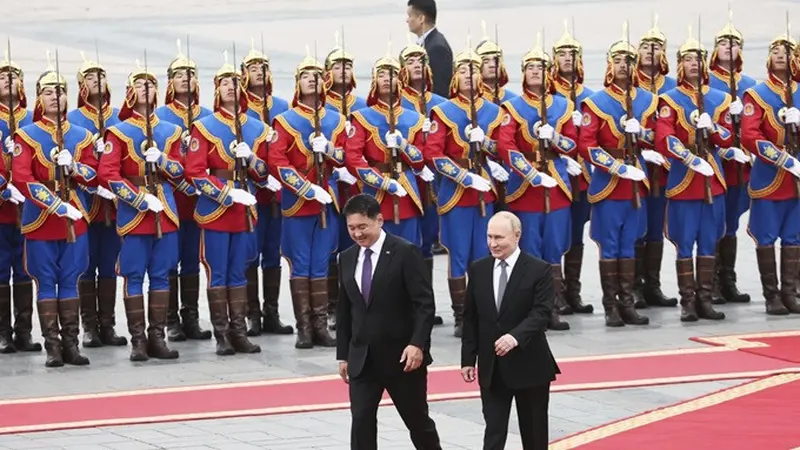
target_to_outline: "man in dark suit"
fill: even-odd
[[[548,446],[548,411],[550,384],[560,371],[547,342],[545,334],[554,304],[553,276],[549,263],[520,251],[518,245],[521,234],[521,221],[511,212],[499,212],[493,216],[488,225],[487,238],[491,256],[476,261],[469,268],[462,343],[462,376],[465,382],[474,382],[476,378],[476,361],[485,424],[483,450],[502,450],[506,444],[511,401],[515,399],[523,450],[546,450]]]
[[[398,412],[408,428],[415,448],[427,450],[441,449],[435,424],[429,415],[427,400],[427,367],[432,361],[429,351],[434,312],[432,285],[421,252],[417,246],[382,230],[383,219],[378,201],[372,195],[360,194],[351,198],[343,209],[349,233],[355,244],[339,255],[340,295],[337,311],[337,356],[340,376],[349,386],[352,419],[350,448],[362,450],[377,449],[377,412],[384,390],[388,391]]]
[[[407,23],[410,31],[418,37],[417,43],[424,47],[429,57],[429,61],[433,77],[433,92],[445,98],[449,98],[449,87],[453,72],[453,56],[452,51],[444,35],[436,29],[437,6],[435,0],[408,0]]]

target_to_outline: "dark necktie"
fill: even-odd
[[[501,269],[501,273],[499,278],[498,289],[496,304],[497,310],[499,311],[501,306],[505,290],[507,286],[508,280],[508,275],[507,270],[508,264],[505,260],[501,260],[499,264]]]
[[[372,263],[371,256],[374,252],[368,248],[364,252],[364,259],[362,267],[361,282],[361,289],[362,295],[366,303],[369,304],[370,298],[371,287],[372,277]]]

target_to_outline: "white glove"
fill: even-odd
[[[349,185],[354,185],[358,180],[349,172],[347,168],[340,167],[334,169],[334,172],[338,174],[338,180]]]
[[[647,150],[643,149],[641,152],[642,157],[646,162],[657,165],[662,166],[666,163],[665,158],[659,153],[655,151],[651,150]]]
[[[545,125],[540,126],[538,132],[538,138],[550,141],[552,140],[555,134],[554,128],[548,124],[543,124]]]
[[[273,192],[277,192],[282,189],[282,186],[280,182],[271,175],[269,175],[267,179],[266,189],[267,189]]]
[[[539,172],[538,174],[540,185],[545,188],[553,188],[557,186],[557,182],[554,178],[543,172]],[[536,180],[536,176],[532,182]]]
[[[324,189],[318,185],[312,184],[311,187],[314,192],[314,200],[315,200],[322,204],[330,204],[333,200],[329,193]]]
[[[162,202],[154,195],[147,193],[144,198],[147,204],[149,210],[157,213],[163,211],[164,207]]]
[[[349,136],[352,128],[352,124],[351,124],[350,120],[346,120],[345,125],[345,131],[347,136]]]
[[[20,192],[12,183],[7,183],[6,190],[10,192],[10,197],[8,201],[14,204],[19,204],[25,202],[25,198]]]
[[[105,145],[104,141],[102,138],[98,138],[95,142],[94,150],[96,155],[100,155],[103,153]]]
[[[635,118],[631,118],[626,121],[625,126],[625,132],[639,136],[641,133],[641,126],[639,121]]]
[[[797,107],[793,107],[786,110],[785,121],[787,124],[791,124],[800,125],[800,111]]]
[[[237,145],[234,148],[234,154],[236,158],[242,158],[249,161],[253,154],[252,150],[248,144],[244,142],[235,144]]]
[[[4,142],[4,146],[6,153],[10,155],[13,154],[14,146],[13,140],[12,140],[10,136],[5,138]]]
[[[431,128],[431,122],[430,120],[426,118],[424,121],[422,128],[422,131],[425,133],[429,133]]]
[[[188,149],[191,141],[191,137],[188,131],[188,130],[183,132],[181,140],[182,144],[185,149]]]
[[[740,115],[742,112],[744,108],[742,103],[738,97],[730,104],[729,109],[729,113],[732,115]]]
[[[394,133],[386,132],[385,137],[388,148],[401,148],[403,139],[401,132],[395,129]]]
[[[250,206],[255,205],[257,201],[255,196],[247,191],[239,188],[233,188],[229,193],[232,200],[235,203],[241,204],[245,206]]]
[[[499,164],[494,161],[487,159],[487,164],[489,167],[492,177],[496,180],[500,182],[506,182],[509,177],[509,173]]]
[[[390,180],[389,189],[393,187],[396,189],[392,195],[394,195],[398,197],[404,197],[408,194],[407,192],[399,182],[395,180]]]
[[[269,130],[267,134],[266,141],[267,143],[272,142],[272,141],[274,138],[276,133],[274,129],[270,127],[268,127]]]
[[[730,147],[732,148],[728,149],[733,151],[733,158],[736,162],[744,164],[748,163],[751,159],[744,152],[744,151],[739,148],[734,147]]]
[[[79,220],[83,218],[82,214],[77,208],[70,204],[65,202],[64,204],[66,208],[66,217],[72,220],[75,221]]]
[[[641,181],[645,179],[645,173],[637,167],[630,165],[625,165],[626,171],[618,176],[622,178],[627,179],[634,181]]]
[[[576,127],[581,127],[582,125],[582,114],[578,111],[573,111],[571,115],[573,125]]]
[[[429,183],[433,181],[435,177],[433,172],[426,166],[425,165],[421,171],[420,171],[419,175],[422,180]]]
[[[73,164],[73,158],[71,153],[67,149],[63,149],[58,153],[56,157],[56,161],[58,165],[71,168]]]
[[[325,154],[328,150],[329,141],[324,135],[320,134],[319,136],[313,137],[313,134],[310,142],[314,153],[320,153]]]
[[[98,186],[97,189],[97,195],[98,195],[102,198],[109,200],[114,200],[115,196],[112,192],[102,186]]]
[[[711,129],[713,128],[713,124],[711,119],[708,113],[704,113],[699,116],[699,117],[695,126],[696,126],[697,129]]]
[[[144,156],[147,163],[157,163],[159,159],[162,155],[161,151],[156,147],[150,147],[144,152]]]
[[[577,176],[582,174],[582,168],[580,164],[576,161],[570,157],[566,155],[560,155],[560,158],[566,163],[567,167],[567,171],[570,176]]]
[[[477,190],[481,192],[487,192],[491,190],[491,184],[487,180],[480,176],[472,173],[467,174],[467,178],[471,180],[470,188]]]
[[[701,158],[697,157],[693,163],[689,165],[690,169],[704,176],[712,176],[714,173],[713,169],[709,163]]]
[[[468,137],[471,143],[477,143],[482,144],[485,140],[485,132],[479,127],[472,128],[472,126],[468,125],[465,130]]]
[[[753,153],[751,153],[750,158],[750,162],[752,166],[755,162],[757,158],[755,154]]]

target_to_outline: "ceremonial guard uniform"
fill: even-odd
[[[181,149],[181,131],[178,126],[159,119],[154,113],[157,102],[157,83],[155,75],[138,67],[128,76],[125,100],[119,114],[120,123],[107,129],[104,140],[105,146],[101,158],[99,172],[100,184],[117,196],[117,231],[122,240],[117,266],[118,275],[124,278],[124,300],[132,350],[129,359],[133,361],[145,361],[152,357],[160,359],[176,359],[180,354],[168,348],[165,341],[165,331],[169,298],[169,273],[177,263],[179,221],[172,186],[166,179],[178,180],[184,176]],[[147,305],[149,325],[145,331],[145,307],[143,287],[145,274],[148,278],[149,288]]]
[[[26,199],[22,210],[21,226],[25,239],[25,268],[37,286],[37,307],[47,355],[46,367],[57,367],[65,364],[88,365],[90,360],[81,354],[78,346],[79,314],[78,279],[86,270],[89,258],[88,221],[89,204],[84,196],[79,196],[75,190],[78,184],[89,187],[97,186],[97,165],[92,134],[87,130],[66,120],[67,102],[66,81],[50,65],[36,82],[37,101],[34,110],[33,123],[17,130],[14,139],[12,179]]]
[[[297,327],[296,348],[310,348],[314,345],[335,346],[337,341],[327,331],[329,263],[338,246],[338,206],[333,200],[339,196],[336,183],[329,183],[333,167],[341,167],[344,163],[345,117],[325,107],[326,91],[322,84],[323,68],[315,59],[307,56],[295,69],[296,86],[291,109],[273,120],[276,137],[270,144],[269,157],[271,174],[283,182],[282,197],[283,224],[281,251],[291,266],[290,285]]]
[[[559,311],[567,307],[564,299],[561,260],[570,247],[570,230],[572,193],[569,180],[568,163],[572,168],[573,173],[580,173],[580,166],[566,154],[577,154],[577,131],[572,122],[573,103],[562,96],[554,95],[555,89],[548,72],[551,64],[550,57],[539,42],[537,46],[524,55],[521,66],[523,75],[522,94],[502,104],[501,109],[504,118],[498,133],[498,155],[511,171],[507,185],[507,196],[508,208],[518,216],[522,224],[522,235],[519,245],[522,250],[550,263],[554,279],[555,305],[551,314],[549,329],[568,330],[570,325],[560,320]]]
[[[726,223],[725,234],[719,242],[716,258],[714,303],[736,302],[737,303],[750,302],[750,295],[740,292],[736,284],[737,277],[735,271],[737,248],[737,236],[740,218],[750,208],[750,197],[747,191],[751,170],[751,164],[740,164],[733,161],[722,161],[727,186],[726,199]],[[743,47],[743,37],[730,21],[715,37],[716,44],[710,59],[710,87],[730,93],[732,97],[731,113],[733,121],[734,139],[739,139],[740,115],[734,113],[743,111],[739,96],[757,83],[754,79],[741,73],[743,61],[741,51]],[[734,146],[740,145],[738,141],[734,141]]]
[[[636,267],[636,275],[634,287],[635,308],[644,308],[651,306],[672,307],[678,304],[677,298],[665,296],[661,288],[660,274],[663,259],[664,237],[664,228],[667,197],[665,192],[669,169],[671,165],[668,158],[663,165],[648,163],[647,170],[650,186],[646,203],[647,231],[644,237],[637,241],[635,249]],[[666,55],[667,37],[658,26],[656,17],[653,27],[644,34],[640,40],[638,51],[638,61],[636,70],[639,86],[656,97],[676,87],[676,80],[668,76],[669,66]],[[658,119],[657,111],[652,120]]]
[[[784,34],[773,40],[769,47],[767,80],[747,90],[743,97],[744,107],[742,117],[742,143],[756,157],[749,182],[749,194],[752,199],[748,231],[755,241],[758,265],[767,314],[774,315],[783,315],[800,312],[795,293],[800,262],[800,167],[797,157],[798,145],[798,135],[797,130],[800,125],[800,112],[794,105],[800,104],[800,94],[797,83],[792,80],[786,57],[797,44],[791,37]],[[775,251],[775,243],[780,237],[781,243],[780,290],[779,290]]]
[[[246,272],[248,305],[248,336],[258,336],[262,332],[280,334],[293,334],[293,328],[280,322],[278,307],[281,281],[281,259],[280,250],[282,219],[280,208],[280,184],[273,178],[271,183],[256,183],[256,193],[258,217],[258,224],[256,229],[257,253]],[[268,56],[252,48],[242,61],[243,84],[247,100],[247,115],[263,122],[267,127],[271,127],[272,119],[288,110],[288,101],[272,95],[273,85]],[[264,305],[260,306],[258,276],[260,266],[262,275]]]
[[[268,129],[262,122],[246,115],[247,99],[241,88],[241,78],[236,68],[226,62],[214,75],[214,113],[194,123],[187,158],[187,178],[201,194],[198,198],[194,216],[201,229],[200,258],[207,272],[207,295],[218,356],[238,353],[257,353],[261,351],[260,346],[251,343],[247,336],[246,317],[248,304],[246,271],[249,264],[257,255],[256,241],[257,217],[254,181],[264,183],[269,178],[266,165]]]
[[[26,110],[27,102],[24,87],[24,74],[20,67],[8,59],[10,55],[6,55],[6,59],[0,62],[0,139],[3,143],[3,161],[7,172],[5,176],[7,184],[0,198],[0,353],[13,353],[17,351],[41,351],[41,344],[33,342],[31,333],[33,309],[33,284],[24,268],[23,255],[23,236],[20,229],[20,217],[24,200],[10,178],[14,145],[11,131],[32,124],[32,114]],[[13,270],[13,306],[11,286]],[[12,310],[14,317],[14,328],[11,322]],[[13,111],[11,115],[9,105]]]
[[[127,339],[117,335],[114,328],[117,285],[116,265],[120,247],[120,241],[115,222],[116,210],[113,201],[115,195],[102,186],[79,191],[89,206],[88,213],[90,224],[88,232],[89,246],[89,265],[87,270],[81,277],[79,284],[79,291],[81,306],[81,319],[84,331],[83,347],[100,347],[104,345],[121,346],[127,345]],[[105,69],[97,63],[87,60],[84,56],[84,61],[77,74],[78,88],[78,107],[67,114],[67,118],[70,123],[83,127],[95,135],[100,140],[105,129],[118,123],[119,110],[110,105],[110,91],[107,86]],[[97,160],[102,153],[103,147],[102,143],[94,148],[98,149]]]
[[[440,176],[437,180],[437,201],[440,218],[440,243],[447,249],[449,262],[448,282],[455,322],[454,335],[460,338],[466,291],[466,269],[470,263],[489,254],[486,238],[488,222],[494,211],[495,194],[493,184],[489,176],[491,169],[485,157],[496,158],[496,141],[489,138],[499,126],[503,117],[498,106],[482,98],[482,81],[480,75],[481,59],[470,47],[455,56],[454,61],[455,72],[450,85],[451,100],[437,105],[431,111],[431,126],[425,147],[425,157]],[[491,167],[499,168],[507,174],[498,163]],[[474,106],[474,116],[470,113]]]
[[[647,191],[650,186],[643,170],[646,162],[663,163],[665,159],[653,150],[654,136],[653,129],[657,100],[655,96],[638,86],[635,72],[636,50],[627,40],[627,30],[624,30],[622,40],[613,43],[607,53],[607,64],[604,80],[605,88],[583,100],[583,125],[580,132],[579,148],[584,158],[594,164],[594,172],[588,190],[588,200],[592,204],[590,236],[598,245],[600,254],[599,269],[606,326],[645,325],[649,323],[649,318],[638,314],[634,306],[635,242],[645,234],[647,225],[646,206]]]
[[[487,100],[498,105],[507,101],[518,95],[509,91],[505,87],[509,80],[503,57],[503,53],[498,43],[491,40],[484,29],[484,35],[482,40],[478,44],[475,49],[476,54],[481,58],[482,95]]]
[[[584,249],[584,234],[585,224],[589,221],[591,208],[587,195],[587,191],[591,177],[591,164],[576,151],[572,156],[577,158],[581,170],[578,175],[569,177],[572,195],[571,216],[571,242],[569,250],[564,254],[563,272],[565,307],[560,308],[559,314],[584,313],[593,313],[593,305],[582,303],[580,278]],[[572,122],[579,135],[582,122],[581,106],[584,99],[594,93],[583,85],[584,71],[582,59],[582,46],[569,32],[565,24],[565,31],[559,40],[553,45],[552,79],[557,93],[572,102]]]
[[[193,216],[199,193],[190,182],[183,178],[177,178],[171,183],[180,223],[178,233],[178,264],[170,271],[169,280],[170,291],[167,321],[167,336],[170,341],[186,341],[186,339],[205,340],[211,338],[211,331],[200,328],[199,319],[199,286],[200,263],[199,259],[200,229]],[[164,105],[156,109],[156,115],[160,120],[177,125],[182,131],[181,150],[184,159],[188,149],[190,130],[195,122],[208,115],[212,112],[199,104],[199,88],[195,63],[182,53],[179,45],[177,56],[171,61],[167,71],[167,81]]]
[[[689,38],[678,50],[677,87],[661,95],[659,102],[659,118],[656,129],[656,145],[660,152],[671,160],[666,189],[667,202],[665,236],[676,246],[677,254],[676,268],[681,307],[681,321],[695,321],[699,318],[718,320],[725,319],[724,313],[716,311],[712,305],[712,294],[716,243],[724,235],[725,221],[725,181],[721,167],[721,159],[734,159],[741,162],[749,160],[740,149],[731,148],[731,119],[727,109],[731,103],[728,95],[724,92],[708,87],[707,52],[695,38]],[[695,245],[697,248],[696,273],[693,258]],[[702,85],[702,96],[697,88]]]

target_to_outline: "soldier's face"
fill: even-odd
[[[533,62],[527,64],[525,68],[525,83],[529,89],[537,89],[541,87],[543,83],[544,67],[541,62]]]
[[[141,78],[136,80],[134,86],[137,94],[138,104],[145,104],[149,101],[150,104],[154,103],[156,94],[156,87],[152,80],[148,79],[146,80]],[[146,96],[149,90],[149,100]]]
[[[190,92],[189,88],[189,84],[191,81],[192,90],[196,89],[197,83],[197,79],[196,74],[193,70],[191,76],[192,77],[188,77],[185,69],[180,69],[174,73],[172,80],[174,89],[177,94],[186,94]]]
[[[495,71],[500,69],[497,66],[496,61],[494,56],[483,56],[482,59],[482,64],[481,75],[484,80],[494,80],[496,76],[500,75]]]
[[[643,66],[650,67],[653,65],[653,61],[660,61],[661,56],[663,49],[660,43],[654,42],[643,42],[639,47],[638,52],[640,60]],[[652,46],[652,53],[651,50],[651,44]]]
[[[629,75],[629,65],[626,59],[627,59],[625,55],[615,55],[612,61],[612,68],[614,75],[615,81],[620,82],[627,82]]]
[[[685,55],[682,59],[681,62],[685,76],[689,79],[694,80],[698,79],[700,71],[700,61],[698,57],[695,53]]]
[[[347,61],[347,62],[338,61],[331,65],[331,69],[335,85],[336,84],[343,84],[347,85],[351,83],[352,78],[353,66],[351,62]],[[342,74],[342,67],[344,63],[344,80]]]
[[[734,40],[731,47],[729,39],[724,39],[716,44],[717,54],[718,60],[722,63],[728,63],[733,60],[734,62],[739,57],[740,51],[740,47],[739,43]],[[727,65],[722,66],[727,68]]]
[[[782,71],[787,69],[787,56],[785,47],[783,45],[779,45],[774,48],[770,51],[770,64],[772,69],[775,70]]]
[[[59,96],[55,87],[44,87],[40,94],[41,100],[45,110],[45,114],[50,115],[56,115],[59,110],[59,99],[61,104],[60,107],[62,112],[66,111],[66,106],[67,99],[65,94],[62,89]]]
[[[422,56],[411,56],[407,58],[405,65],[410,76],[411,81],[418,81],[423,79],[423,60]]]
[[[221,101],[228,103],[235,102],[238,89],[237,90],[235,84],[237,79],[229,76],[221,79],[218,88]]]
[[[358,245],[364,247],[370,247],[377,241],[380,235],[384,220],[380,213],[373,219],[365,215],[357,213],[358,214],[351,214],[346,216],[346,221],[350,237]]]
[[[300,77],[299,81],[300,89],[300,93],[303,95],[311,95],[319,91],[317,88],[317,82],[313,73],[311,72],[304,72]],[[318,76],[317,78],[321,80],[321,76]]]
[[[573,70],[573,64],[572,51],[565,49],[559,50],[556,56],[560,72],[566,74],[571,74]]]
[[[102,94],[105,94],[107,89],[107,85],[105,73],[102,72],[93,71],[88,73],[84,76],[84,82],[88,89],[91,94],[97,94],[98,90],[98,86]]]
[[[377,74],[376,81],[379,95],[387,95],[391,92],[390,89],[390,81],[391,83],[391,89],[396,89],[397,83],[397,79],[396,72],[393,77],[390,75],[390,71],[386,69],[380,69]]]
[[[480,69],[476,67],[473,67],[473,75],[474,76],[470,77],[470,66],[467,64],[462,64],[458,69],[459,85],[462,91],[467,93],[470,88],[474,89],[477,85],[477,76],[480,72]]]
[[[8,96],[10,92],[11,92],[15,98],[17,95],[20,83],[20,78],[15,73],[11,77],[8,71],[0,72],[0,96],[4,97],[4,98]],[[9,80],[11,79],[12,83],[13,84],[9,85]]]
[[[264,76],[269,73],[269,67],[259,60],[258,62],[254,62],[247,66],[248,75],[249,79],[249,87],[259,87],[263,86],[264,82]]]

